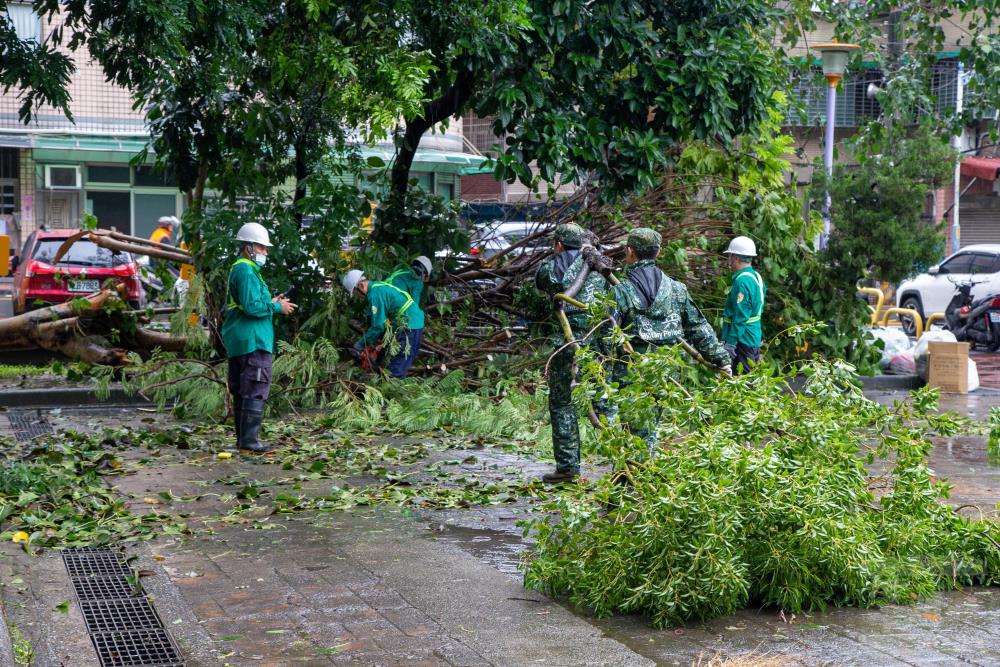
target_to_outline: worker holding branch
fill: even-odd
[[[395,378],[404,378],[417,357],[423,337],[424,313],[409,293],[387,282],[369,281],[362,271],[355,269],[347,272],[342,279],[342,286],[350,296],[364,298],[369,312],[370,326],[352,348],[352,354],[360,359],[368,347],[383,342],[389,325],[393,326],[392,333],[400,348],[390,359],[387,370]]]

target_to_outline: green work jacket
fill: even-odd
[[[259,267],[251,260],[241,257],[232,265],[228,280],[228,303],[225,319],[221,329],[221,335],[228,357],[235,357],[261,350],[273,354],[275,339],[272,319],[275,314],[281,312],[281,305],[271,301],[270,292],[260,273]]]
[[[681,283],[673,280],[657,268],[654,260],[641,260],[625,269],[625,279],[612,288],[616,318],[637,349],[678,344],[684,339],[702,354],[708,361],[720,367],[731,363],[731,358],[700,311],[691,300],[686,287]]]
[[[761,322],[766,294],[766,285],[758,273],[751,267],[746,267],[734,273],[732,283],[723,312],[722,340],[731,345],[743,344],[749,347],[760,347],[762,343],[762,333]]]
[[[381,338],[385,332],[387,321],[392,323],[397,331],[404,329],[416,330],[424,328],[424,314],[408,293],[388,283],[382,282],[370,282],[366,299],[370,314],[370,325],[359,341],[363,345],[372,345]]]
[[[417,306],[420,306],[424,283],[411,268],[401,268],[389,275],[384,282],[388,283],[406,292],[410,295]]]

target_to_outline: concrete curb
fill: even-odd
[[[919,375],[881,375],[879,376],[861,376],[860,379],[864,390],[886,390],[890,391],[903,390],[910,390],[917,389],[924,386],[925,382]]]
[[[3,604],[0,600],[0,667],[14,667],[15,664],[12,645],[8,629],[7,619],[4,613]]]
[[[83,387],[59,387],[32,389],[12,389],[0,391],[0,407],[12,408],[25,407],[58,407],[102,405],[110,406],[115,405],[145,405],[150,403],[137,394],[132,395],[128,394],[119,386],[111,386],[110,395],[104,400],[98,398],[93,388]]]

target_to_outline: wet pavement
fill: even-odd
[[[112,480],[136,511],[152,505],[184,519],[195,534],[161,537],[150,543],[130,546],[143,586],[191,666],[226,665],[689,665],[702,655],[780,654],[801,665],[1000,665],[1000,589],[970,589],[940,594],[919,604],[873,610],[839,609],[793,617],[771,608],[748,609],[712,622],[656,631],[641,617],[594,618],[521,586],[518,557],[531,546],[516,523],[527,516],[530,502],[522,499],[493,506],[435,511],[416,507],[274,513],[268,491],[243,511],[233,511],[232,495],[248,480],[286,480],[291,473],[280,465],[239,458],[221,461],[210,452],[163,449],[150,461],[150,452],[137,450],[125,456],[133,473]],[[0,545],[0,597],[7,620],[31,638],[40,665],[96,665],[64,568],[56,555],[30,558],[12,544]],[[982,434],[939,439],[930,462],[937,474],[954,485],[951,503],[972,505],[993,516],[1000,496],[1000,468],[988,465]],[[452,448],[433,449],[414,468],[448,465],[457,481],[473,476],[491,480],[534,477],[550,467],[527,454],[478,446],[468,455]],[[95,429],[126,424],[145,429],[164,429],[170,419],[135,407],[47,412],[55,428]],[[979,420],[1000,403],[1000,391],[981,390],[967,397],[945,396],[942,406]],[[313,497],[343,480],[300,478],[295,493]],[[871,396],[886,403],[905,397],[900,393],[880,392]],[[167,491],[178,500],[159,502],[157,493]],[[66,615],[56,609],[65,600],[74,601]]]

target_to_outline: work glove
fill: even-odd
[[[734,377],[731,364],[727,364],[719,368],[719,369],[723,374],[730,378]]]
[[[355,361],[360,360],[361,354],[364,350],[365,346],[363,342],[359,340],[347,351]]]

